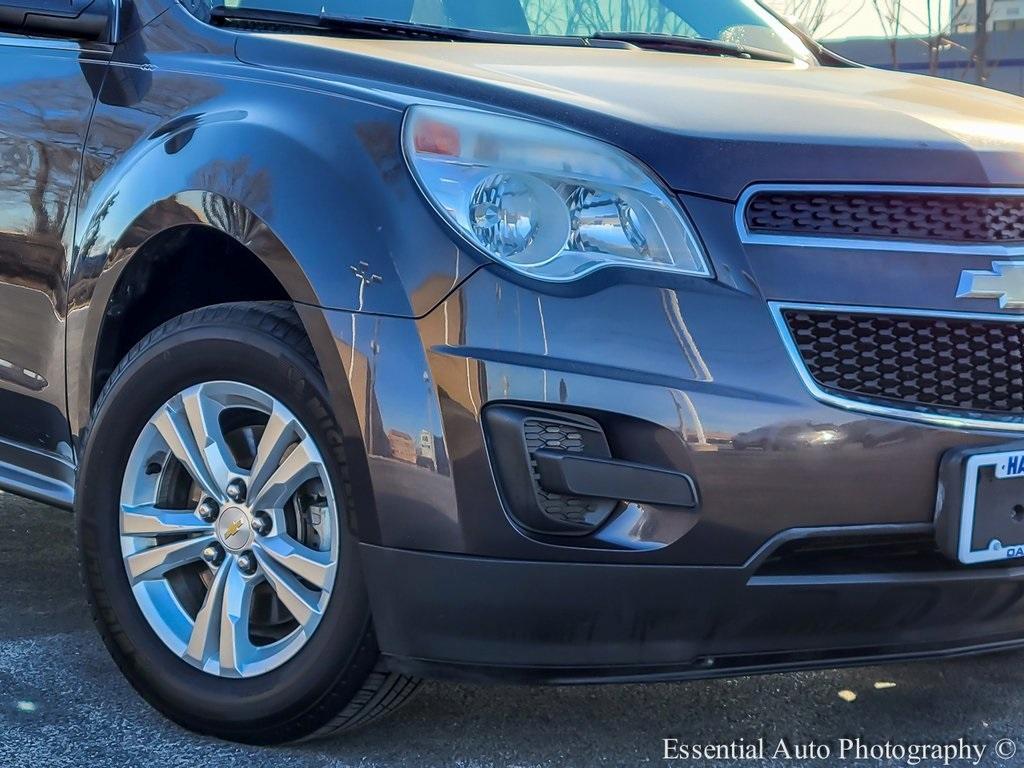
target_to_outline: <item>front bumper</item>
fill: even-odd
[[[758,577],[758,562],[742,568],[582,564],[510,561],[412,552],[364,545],[362,552],[380,645],[395,669],[413,674],[468,679],[563,683],[685,679],[848,665],[992,651],[1024,644],[1024,568],[995,570]]]
[[[600,272],[576,285],[543,287],[487,266],[474,274],[418,321],[325,311],[328,384],[345,396],[343,424],[352,435],[353,485],[357,500],[350,523],[360,540],[380,646],[402,670],[498,677],[508,674],[557,680],[703,676],[984,650],[1024,642],[1024,568],[966,569],[937,554],[933,529],[940,458],[953,449],[1002,445],[1020,438],[1019,433],[930,424],[836,407],[815,398],[802,381],[771,315],[771,302],[820,302],[866,306],[918,306],[956,312],[951,292],[961,269],[982,267],[982,260],[929,254],[879,254],[746,245],[738,240],[730,204],[688,199],[714,261],[716,280],[648,273]],[[605,522],[617,535],[552,536],[523,525],[512,512],[488,443],[485,413],[499,404],[578,414],[603,424],[615,457],[684,474],[695,482],[697,509],[634,508]],[[890,296],[865,271],[882,268],[894,279]],[[831,540],[825,556],[812,552],[823,537]],[[332,360],[344,374],[332,380]]]

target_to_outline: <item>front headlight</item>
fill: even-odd
[[[710,273],[702,248],[686,215],[642,164],[614,147],[578,134],[534,122],[467,110],[418,106],[410,109],[404,127],[404,147],[407,160],[428,200],[463,237],[498,261],[528,276],[550,281],[570,281],[608,266],[628,266],[708,277]]]

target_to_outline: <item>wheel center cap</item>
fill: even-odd
[[[223,510],[218,518],[215,529],[218,538],[224,547],[232,551],[240,551],[246,549],[250,545],[253,535],[251,524],[248,514],[241,507],[228,507]]]

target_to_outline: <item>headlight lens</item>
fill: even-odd
[[[638,161],[611,146],[572,132],[533,122],[467,110],[419,106],[410,109],[403,132],[406,157],[426,197],[460,234],[494,259],[522,273],[548,281],[571,281],[604,267],[622,265],[702,276],[711,274],[697,236],[682,210]]]

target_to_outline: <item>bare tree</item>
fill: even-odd
[[[951,36],[966,19],[967,6],[957,0],[949,0],[947,4],[940,0],[928,0],[926,8],[928,35],[926,41],[929,51],[929,73],[934,76],[938,76],[941,54],[945,51],[958,46]]]
[[[968,5],[960,0],[926,0],[924,7],[924,16],[909,8],[903,10],[901,21],[918,29],[923,28],[928,31],[924,37],[915,37],[928,48],[929,73],[933,76],[939,76],[942,53],[955,48],[966,49],[954,40],[953,35],[961,26],[969,21]]]
[[[867,1],[836,3],[829,0],[769,0],[769,4],[779,13],[789,19],[797,21],[814,37],[825,38],[832,36],[857,16],[864,7]]]
[[[523,8],[531,29],[538,33],[545,34],[565,34],[567,26],[567,20],[564,7],[544,0],[523,0]]]
[[[902,0],[871,0],[882,28],[883,33],[889,44],[890,48],[892,66],[894,70],[899,68],[898,47],[899,36],[903,28],[903,5]]]
[[[976,0],[976,32],[975,49],[973,56],[975,66],[976,82],[980,85],[986,85],[988,77],[988,27],[989,11],[988,0]]]
[[[523,7],[532,30],[552,34],[586,34],[602,30],[616,30],[673,34],[693,34],[693,30],[665,4],[648,0],[573,0],[567,3],[563,0],[523,0]]]

